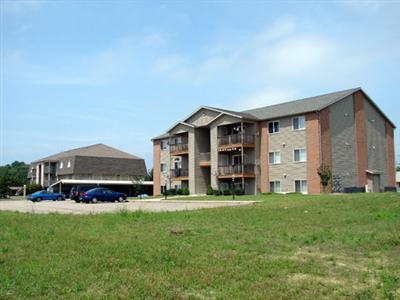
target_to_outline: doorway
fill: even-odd
[[[367,186],[368,192],[380,192],[380,176],[379,174],[375,174],[367,173]]]

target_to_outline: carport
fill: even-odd
[[[129,196],[134,196],[135,186],[140,185],[143,194],[153,195],[153,181],[143,181],[105,180],[92,180],[70,179],[62,179],[49,186],[48,190],[51,190],[68,194],[73,186],[78,185],[91,185],[105,187],[109,188],[112,190],[125,193]]]

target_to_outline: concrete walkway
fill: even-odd
[[[51,201],[33,202],[24,200],[14,201],[2,201],[0,203],[0,211],[14,211],[26,213],[32,213],[45,214],[50,213],[73,214],[87,214],[108,213],[122,211],[135,211],[140,210],[154,212],[192,210],[205,208],[230,207],[240,206],[254,204],[256,201],[212,201],[160,200],[144,200],[132,201],[121,203],[108,203],[108,202],[92,204],[86,204],[78,203],[69,200],[65,201]]]

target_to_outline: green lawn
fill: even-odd
[[[400,195],[392,193],[378,194],[331,196],[272,195],[259,197],[248,197],[249,200],[262,199],[260,203],[244,207],[209,209],[187,212],[163,213],[122,213],[86,216],[68,215],[30,215],[0,211],[0,299],[36,298],[155,298],[202,299],[206,298],[309,299],[400,299]]]

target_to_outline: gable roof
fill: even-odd
[[[33,162],[48,161],[56,161],[62,158],[69,157],[77,156],[96,157],[122,158],[129,159],[142,159],[138,157],[122,151],[101,143],[96,144],[84,147],[69,150],[52,155],[35,161]]]
[[[348,89],[301,99],[263,107],[241,111],[237,111],[205,106],[201,107],[184,120],[185,121],[202,109],[208,109],[233,116],[241,119],[254,120],[256,121],[276,119],[282,117],[302,114],[310,112],[319,111],[349,96],[358,91],[361,91],[382,116],[395,128],[397,127],[394,124],[383,112],[376,104],[360,87],[355,87],[357,88]],[[153,138],[153,140],[158,139],[161,137]],[[220,116],[215,117],[219,118]]]
[[[244,112],[252,115],[260,120],[264,120],[305,113],[308,112],[321,110],[326,107],[333,104],[338,101],[343,99],[348,96],[361,89],[360,87],[351,89],[335,92],[312,97],[305,98],[279,104],[267,106],[255,109],[246,110]]]

